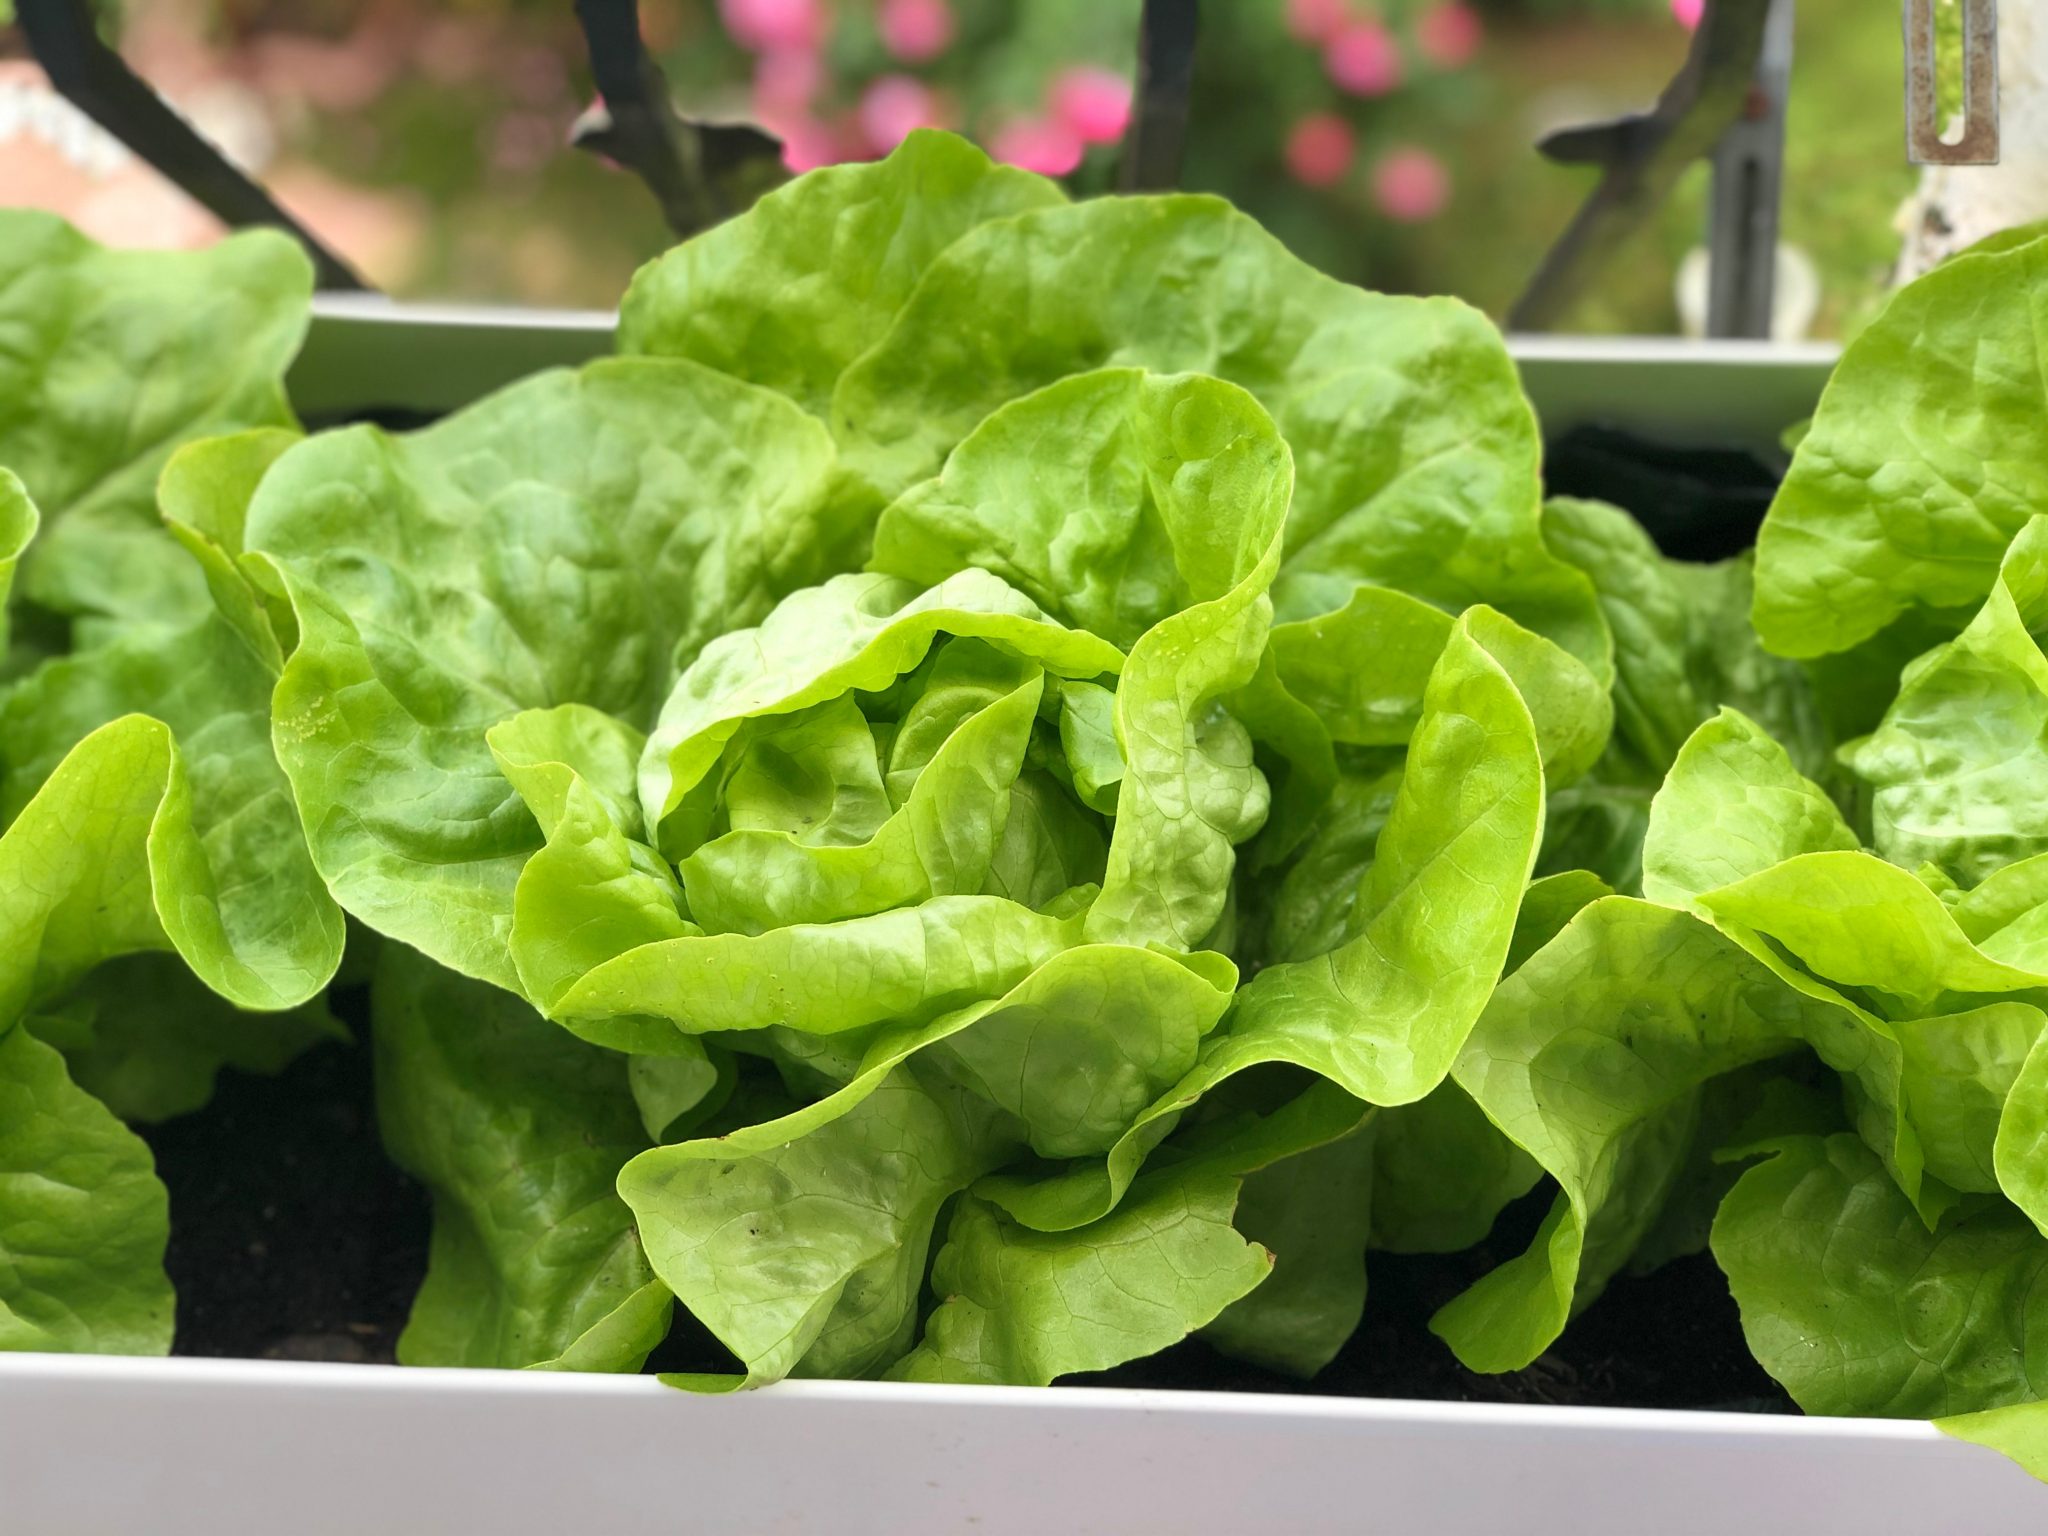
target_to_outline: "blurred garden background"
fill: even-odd
[[[591,88],[570,0],[131,0],[106,23],[128,61],[378,285],[402,296],[578,307],[610,307],[634,268],[670,241],[651,200],[632,178],[565,144]],[[1591,171],[1547,165],[1531,146],[1547,130],[1647,106],[1683,58],[1698,0],[1228,0],[1205,5],[1185,185],[1230,196],[1324,270],[1383,290],[1454,293],[1501,315],[1589,188]],[[922,123],[963,130],[999,157],[1067,178],[1079,193],[1106,188],[1128,110],[1139,0],[641,0],[643,29],[685,112],[766,123],[796,168],[879,155]],[[1894,217],[1916,181],[1901,146],[1899,11],[1895,0],[1800,0],[1782,232],[1819,277],[1812,335],[1839,335],[1886,290],[1901,244]],[[190,244],[211,238],[211,221],[48,91],[15,30],[0,24],[0,201],[52,207],[113,244]],[[1679,329],[1674,273],[1703,236],[1706,172],[1702,166],[1570,319],[1570,330],[1659,333]]]

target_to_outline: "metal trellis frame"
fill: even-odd
[[[710,123],[684,117],[676,110],[664,73],[646,50],[640,29],[637,0],[575,0],[575,10],[586,40],[599,106],[577,125],[572,142],[624,165],[650,188],[673,232],[686,237],[738,211],[724,189],[728,176],[750,162],[779,161],[781,141],[751,125]]]
[[[130,150],[231,227],[272,226],[292,235],[305,247],[314,264],[319,285],[329,290],[361,290],[368,287],[347,262],[307,229],[170,106],[100,38],[87,0],[15,0],[14,11],[27,43],[55,89]]]
[[[1794,0],[1771,0],[1755,74],[1741,114],[1725,131],[1714,150],[1708,222],[1709,282],[1706,331],[1710,337],[1769,339],[1773,319],[1787,100],[1791,76],[1794,38]]]
[[[1199,27],[1199,0],[1144,0],[1141,15],[1134,106],[1121,160],[1119,186],[1125,192],[1169,191],[1179,184],[1187,134],[1194,57]]]
[[[1682,169],[1705,154],[1716,165],[1709,238],[1712,259],[1708,330],[1714,336],[1767,337],[1771,311],[1794,0],[1709,0],[1684,66],[1650,113],[1554,135],[1539,148],[1554,161],[1600,163],[1602,181],[1544,261],[1508,319],[1519,329],[1546,329],[1588,285],[1601,260],[1666,197]],[[574,0],[599,98],[574,131],[574,143],[618,161],[645,182],[678,235],[693,233],[741,208],[780,154],[778,140],[754,126],[700,122],[676,111],[665,77],[641,40],[637,0]],[[231,226],[271,225],[294,235],[309,251],[324,289],[363,289],[362,278],[144,83],[98,35],[88,0],[16,0],[15,13],[30,48],[58,91],[117,139]],[[1133,110],[1117,181],[1124,192],[1159,192],[1178,186],[1188,136],[1199,0],[1142,0]],[[1959,137],[1943,143],[1937,119],[1933,0],[1902,0],[1907,53],[1907,139],[1911,160],[1952,164],[1996,162],[1998,150],[1996,0],[1963,0],[1963,120]]]

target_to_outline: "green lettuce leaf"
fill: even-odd
[[[2048,782],[2048,664],[2034,633],[2048,631],[2048,515],[2027,521],[2012,542],[1984,607],[1958,638],[1910,664],[1893,703],[1874,733],[1846,749],[1845,764],[1874,788],[1871,807],[1874,846],[1887,859],[1910,868],[1931,861],[1970,886],[2012,862],[2048,851],[2048,814],[2041,791]]]
[[[1589,575],[1615,641],[1614,736],[1584,782],[1554,793],[1542,865],[1545,872],[1586,866],[1623,892],[1648,887],[1640,862],[1652,797],[1690,734],[1719,707],[1738,707],[1785,743],[1806,772],[1822,771],[1830,744],[1809,683],[1796,665],[1764,654],[1749,629],[1750,577],[1747,558],[1710,565],[1690,565],[1663,557],[1635,518],[1602,503],[1561,498],[1546,503],[1542,529],[1551,549]]]
[[[198,1110],[209,1101],[220,1070],[274,1076],[316,1044],[350,1038],[321,997],[284,1012],[253,1012],[237,1008],[203,984],[179,958],[146,952],[118,957],[98,967],[56,1001],[31,1013],[26,1024],[39,1038],[63,1051],[72,1080],[128,1123],[155,1123]]]
[[[1214,1175],[1168,1172],[1149,1176],[1114,1213],[1082,1229],[1048,1234],[1019,1225],[985,1202],[967,1196],[956,1204],[945,1244],[934,1265],[933,1286],[941,1300],[927,1321],[922,1341],[887,1373],[893,1380],[1041,1385],[1077,1371],[1101,1370],[1158,1351],[1205,1324],[1268,1278],[1273,1257],[1232,1228],[1238,1181]]]
[[[1312,1377],[1332,1360],[1359,1325],[1367,1297],[1366,1244],[1373,1225],[1375,1120],[1347,1136],[1277,1161],[1245,1177],[1233,1221],[1238,1232],[1273,1255],[1271,1274],[1202,1329],[1202,1336],[1224,1353],[1304,1378]]]
[[[174,1297],[162,1264],[169,1231],[168,1199],[147,1146],[97,1101],[70,1081],[60,1055],[22,1027],[0,1027],[0,1351],[167,1354],[171,1345]]]
[[[585,1370],[634,1371],[667,1332],[671,1302],[641,1248],[632,1213],[614,1190],[619,1170],[648,1144],[628,1082],[627,1058],[577,1041],[508,995],[443,969],[394,944],[380,958],[373,999],[378,1117],[386,1149],[434,1196],[433,1238],[428,1271],[397,1349],[402,1364],[515,1368],[554,1363]]]
[[[2037,988],[2036,972],[2008,965],[1975,945],[1951,908],[1918,878],[1859,851],[1834,806],[1753,723],[1727,710],[1689,740],[1657,798],[1646,853],[1646,891],[1706,917],[1814,1007],[1806,1011],[1806,1037],[1827,1064],[1851,1078],[1855,1124],[1929,1222],[1962,1190],[1994,1190],[1994,1143],[2007,1094],[2044,1024],[2039,1008],[2018,1000],[1966,1007],[1973,997]]]
[[[677,247],[639,271],[620,308],[619,351],[687,359],[780,392],[824,420],[839,376],[886,331],[922,275],[948,246],[980,223],[1065,200],[1056,182],[991,162],[979,149],[954,135],[918,130],[881,163],[828,167],[761,198],[747,213]]]
[[[1734,1186],[1713,1225],[1712,1247],[1741,1309],[1744,1332],[1753,1354],[1808,1413],[1924,1417],[1970,1413],[2048,1397],[2048,1243],[2020,1213],[1996,1198],[1972,1197],[1946,1214],[1934,1231],[1926,1226],[1871,1151],[1851,1134],[1781,1141]]]
[[[2048,1481],[2048,1406],[2033,1401],[1935,1419],[1934,1423],[1943,1433],[2001,1452],[2036,1477]]]
[[[1118,198],[1037,210],[978,226],[932,262],[888,332],[839,378],[830,418],[850,468],[886,498],[935,472],[946,454],[1004,402],[1103,363],[1212,375],[1247,388],[1273,416],[1292,451],[1299,480],[1274,599],[1283,620],[1339,609],[1361,582],[1397,587],[1456,611],[1486,601],[1604,672],[1610,666],[1606,635],[1584,577],[1545,549],[1538,523],[1537,432],[1497,333],[1456,301],[1380,297],[1336,282],[1301,264],[1254,223],[1213,198]]]
[[[617,1191],[633,1212],[651,1264],[664,1284],[746,1366],[745,1384],[754,1385],[791,1374],[868,1375],[887,1367],[911,1345],[933,1227],[944,1202],[1003,1159],[1008,1147],[992,1111],[963,1089],[928,1090],[906,1070],[897,1071],[844,1114],[793,1140],[755,1150],[729,1150],[719,1139],[655,1148],[636,1157],[620,1172]],[[680,1386],[726,1386],[734,1383],[680,1379]]]
[[[1543,1167],[1501,1131],[1456,1080],[1447,1080],[1420,1101],[1381,1112],[1375,1141],[1371,1219],[1371,1247],[1397,1253],[1455,1253],[1482,1242],[1505,1206],[1529,1192],[1543,1176]]]
[[[213,615],[180,630],[139,630],[77,655],[47,663],[0,699],[0,824],[13,819],[74,751],[101,756],[111,771],[150,776],[157,801],[146,837],[152,898],[165,935],[205,984],[242,1008],[270,1010],[296,1008],[324,988],[340,961],[345,936],[342,916],[315,870],[288,783],[271,748],[269,723],[271,675],[219,617]]]
[[[40,513],[19,478],[4,467],[0,467],[0,664],[5,662],[9,646],[8,603],[18,562],[40,527]]]
[[[1459,1056],[1453,1078],[1499,1128],[1558,1182],[1561,1193],[1527,1252],[1488,1273],[1438,1313],[1430,1325],[1472,1370],[1502,1371],[1524,1368],[1555,1341],[1571,1316],[1592,1302],[1649,1231],[1681,1170],[1697,1123],[1699,1087],[1722,1073],[1793,1050],[1804,1036],[1803,1000],[1723,936],[1691,915],[1627,897],[1607,897],[1586,906],[1554,939],[1500,985]]]
[[[2007,545],[2048,499],[2048,453],[2042,453],[2044,409],[2048,404],[2037,314],[2048,285],[2048,246],[2035,241],[2008,251],[1960,256],[1904,288],[1846,348],[1758,537],[1754,624],[1762,643],[1782,655],[1807,657],[1848,649],[1914,608],[1951,608],[1978,603],[1993,588]]]
[[[292,424],[281,380],[306,330],[313,273],[299,244],[273,230],[238,234],[200,252],[104,250],[53,216],[25,210],[0,210],[0,403],[0,461],[14,470],[44,510],[45,534],[23,563],[22,590],[31,601],[61,613],[154,622],[191,620],[206,608],[197,570],[176,555],[156,515],[155,481],[178,445],[214,433]]]
[[[972,569],[927,589],[884,574],[845,575],[792,595],[774,609],[757,629],[734,631],[713,642],[676,683],[649,739],[638,776],[644,819],[665,855],[682,860],[707,840],[723,781],[713,772],[755,718],[791,715],[856,691],[882,691],[917,669],[941,636],[980,640],[1060,677],[1085,680],[1122,671],[1124,654],[1096,636],[1063,627],[999,577]]]
[[[466,974],[516,987],[507,947],[515,882],[542,835],[492,758],[484,732],[522,710],[576,701],[645,729],[686,658],[712,636],[765,614],[780,595],[828,573],[847,536],[823,500],[832,453],[821,429],[785,400],[686,363],[624,358],[529,379],[418,433],[393,437],[364,426],[316,437],[286,452],[265,474],[247,515],[246,541],[288,600],[298,634],[274,695],[272,736],[308,829],[313,860],[341,905],[365,923]]]
[[[1065,1230],[1097,1219],[1115,1206],[1139,1168],[1188,1104],[1240,1072],[1272,1061],[1304,1066],[1368,1103],[1401,1104],[1421,1098],[1442,1081],[1501,971],[1541,824],[1542,774],[1532,722],[1510,680],[1461,620],[1436,666],[1408,767],[1361,892],[1356,936],[1315,959],[1268,967],[1241,990],[1227,1025],[1206,1043],[1194,1071],[1136,1120],[1103,1163],[1084,1163],[1047,1178],[1006,1176],[985,1181],[980,1191],[1014,1217],[1041,1230]]]

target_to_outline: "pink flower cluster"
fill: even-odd
[[[1401,43],[1376,12],[1351,0],[1286,0],[1285,23],[1294,39],[1319,51],[1326,76],[1344,94],[1363,99],[1382,97],[1402,86],[1408,71]],[[1375,162],[1369,179],[1373,200],[1383,214],[1399,222],[1422,222],[1437,216],[1449,199],[1450,178],[1441,161],[1421,146],[1402,145],[1390,149]],[[1283,149],[1288,173],[1304,186],[1332,188],[1346,180],[1358,158],[1357,134],[1345,117],[1334,111],[1308,113],[1293,125]],[[1484,41],[1484,27],[1476,12],[1460,0],[1436,0],[1414,18],[1408,41],[1415,55],[1432,68],[1447,70],[1467,65]]]
[[[1403,145],[1390,150],[1376,162],[1370,179],[1375,206],[1390,219],[1405,223],[1425,222],[1437,216],[1449,201],[1450,177],[1439,159],[1421,146]],[[1306,186],[1321,188],[1337,185],[1348,176],[1357,157],[1357,137],[1348,122],[1333,112],[1307,114],[1294,125],[1285,144],[1284,156],[1290,175]]]
[[[817,102],[827,83],[821,51],[832,23],[824,0],[718,0],[721,20],[733,40],[756,55],[753,104],[757,119],[784,138],[784,160],[796,171],[888,153],[917,127],[949,126],[957,117],[952,103],[926,82],[907,72],[886,73],[868,83],[855,110],[837,121],[818,114]],[[1131,86],[1123,76],[1093,66],[1072,66],[1053,77],[1041,111],[1010,119],[994,133],[990,151],[999,159],[1049,175],[1062,175],[1076,168],[1089,145],[1113,143],[1123,136],[1131,112]],[[925,65],[943,55],[955,39],[956,20],[951,0],[877,0],[873,17],[882,47],[903,66]]]
[[[869,83],[855,111],[836,121],[818,115],[813,109],[828,80],[821,52],[832,23],[823,0],[719,0],[720,19],[733,40],[756,55],[753,101],[756,118],[783,138],[785,163],[797,171],[888,152],[917,127],[945,125],[951,115],[947,104],[924,82],[904,72],[884,75]],[[875,23],[885,50],[907,65],[928,62],[943,53],[953,41],[955,21],[949,0],[880,0]]]
[[[1386,95],[1401,85],[1407,73],[1402,51],[1391,29],[1371,10],[1354,10],[1350,0],[1287,0],[1286,24],[1292,37],[1321,51],[1326,74],[1343,92],[1366,99]],[[1454,69],[1468,63],[1483,42],[1484,28],[1477,14],[1460,0],[1440,0],[1418,15],[1412,28],[1412,46],[1425,62],[1437,68]]]
[[[1010,121],[995,133],[989,149],[996,159],[1050,176],[1066,175],[1078,166],[1088,146],[1115,143],[1128,127],[1132,97],[1131,82],[1114,72],[1091,66],[1071,66],[1055,75],[1047,95],[1047,111]]]

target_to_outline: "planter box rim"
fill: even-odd
[[[1358,1425],[1415,1424],[1553,1431],[1863,1440],[1882,1442],[1946,1441],[1927,1420],[1854,1418],[1682,1409],[1655,1409],[1158,1388],[987,1386],[848,1380],[787,1380],[743,1394],[786,1404],[884,1404],[941,1411],[956,1409],[1090,1410],[1148,1414],[1234,1414],[1353,1422]],[[393,1394],[562,1394],[630,1399],[676,1397],[707,1404],[733,1400],[731,1395],[685,1393],[650,1375],[616,1375],[227,1358],[98,1356],[24,1353],[0,1356],[0,1391],[10,1384],[57,1380],[117,1383],[161,1380],[215,1387]]]

